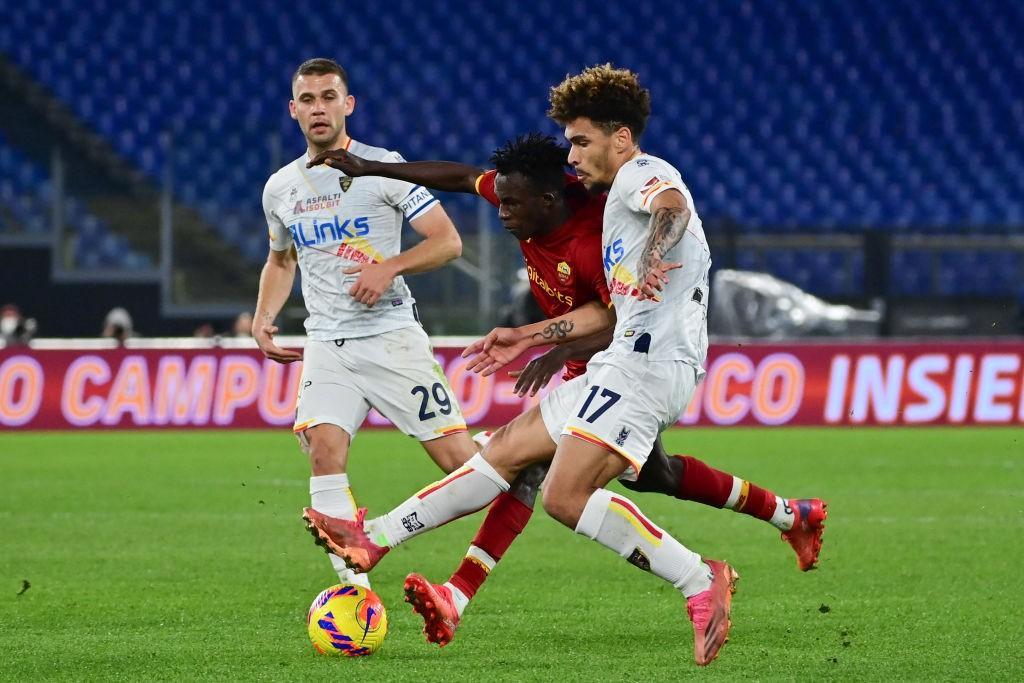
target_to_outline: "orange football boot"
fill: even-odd
[[[370,571],[390,549],[386,546],[379,546],[366,535],[363,525],[367,512],[367,508],[358,508],[356,520],[352,521],[331,517],[308,507],[303,510],[303,518],[316,543],[325,549],[328,553],[332,553],[343,559],[349,568],[361,573]]]

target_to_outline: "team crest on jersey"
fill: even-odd
[[[564,261],[557,263],[557,272],[559,281],[563,284],[567,284],[571,276],[572,272],[568,263]]]
[[[630,434],[630,429],[625,427],[621,427],[619,432],[615,440],[616,445],[623,447]]]
[[[351,186],[353,178],[345,175],[339,176],[339,183],[342,191],[347,192]]]
[[[298,193],[298,188],[296,187],[292,187],[290,192],[288,201],[291,202],[295,201]]]

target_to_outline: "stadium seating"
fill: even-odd
[[[191,3],[187,10],[172,0],[77,3],[73,0],[22,0],[6,9],[9,20],[0,25],[0,51],[54,92],[127,158],[156,179],[166,159],[161,133],[170,133],[177,191],[253,261],[264,255],[258,195],[271,167],[267,135],[279,133],[285,162],[302,152],[293,122],[285,115],[289,75],[299,61],[316,53],[335,57],[348,67],[358,106],[350,130],[365,142],[397,148],[409,159],[443,157],[481,163],[503,139],[530,128],[558,132],[544,117],[547,88],[569,71],[606,60],[638,69],[653,92],[654,110],[645,145],[680,166],[706,218],[727,218],[752,233],[826,232],[848,232],[876,226],[898,233],[1010,233],[1024,224],[1024,105],[1019,95],[1024,78],[1024,4],[994,0],[952,2],[867,0],[860,2],[567,3],[537,0],[526,13],[520,5],[456,2],[329,3],[302,9],[264,1]],[[766,257],[768,269],[822,295],[860,292],[860,275],[839,272],[846,256],[827,250]],[[979,278],[971,268],[978,255],[944,254],[938,266],[942,292],[1008,294],[1021,279],[1021,257],[1003,254]],[[927,254],[897,253],[893,288],[904,295],[930,291],[935,265]]]
[[[14,221],[0,221],[0,235],[20,234],[43,239],[49,238],[52,232],[51,211],[52,188],[46,171],[20,153],[0,133],[0,206],[12,217]],[[137,270],[153,267],[150,257],[132,250],[124,238],[112,233],[104,222],[89,213],[82,202],[72,197],[66,197],[65,210],[66,230],[75,237],[71,241],[71,265],[82,270],[106,269]]]

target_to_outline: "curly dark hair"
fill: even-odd
[[[531,132],[508,142],[494,151],[490,160],[497,172],[503,175],[518,173],[522,175],[542,191],[556,191],[562,189],[565,183],[564,176],[567,164],[568,149],[559,144],[552,136]]]
[[[635,141],[639,139],[645,128],[650,112],[650,91],[640,85],[637,74],[626,69],[618,69],[608,63],[593,66],[574,76],[568,76],[558,85],[551,88],[549,96],[550,104],[548,116],[563,126],[580,117],[587,117],[597,126],[609,134],[624,126],[629,128]]]

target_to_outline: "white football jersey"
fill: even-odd
[[[343,270],[356,264],[377,263],[400,253],[403,216],[414,221],[438,202],[426,188],[402,181],[377,177],[352,178],[326,165],[306,169],[308,158],[305,154],[272,175],[265,186],[262,202],[269,230],[271,250],[281,251],[295,247],[302,276],[302,292],[309,316],[304,324],[310,340],[321,341],[369,336],[418,324],[413,297],[402,276],[396,277],[389,289],[372,308],[355,301],[348,293],[359,274],[344,274]],[[398,153],[351,140],[347,149],[363,158],[393,162],[404,161]]]
[[[678,171],[664,160],[642,153],[620,168],[609,191],[603,219],[603,263],[610,293],[618,317],[609,353],[646,351],[649,360],[681,360],[693,366],[701,377],[708,346],[706,317],[709,289],[710,251],[693,200]],[[686,232],[677,244],[661,257],[664,261],[682,263],[682,268],[668,272],[669,282],[660,294],[661,302],[637,300],[637,277],[641,255],[650,233],[651,203],[656,196],[670,189],[678,190],[683,195],[691,213]]]

